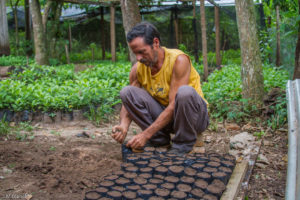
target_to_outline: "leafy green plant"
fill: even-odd
[[[48,149],[51,151],[56,151],[56,147],[52,146]]]
[[[206,98],[208,100],[210,113],[211,118],[221,120],[226,119],[230,121],[241,122],[258,115],[259,111],[255,106],[250,104],[248,99],[242,99],[242,91],[240,73],[240,66],[236,65],[228,65],[220,70],[213,73],[208,77],[208,82],[203,83],[202,88]],[[281,88],[285,88],[286,83],[288,79],[288,72],[284,70],[272,67],[270,65],[266,65],[263,67],[264,77],[264,89],[266,93],[272,89],[277,87]],[[275,113],[270,119],[266,120],[273,129],[283,126],[286,122],[287,115],[285,106],[286,102],[284,97],[283,97],[277,101],[274,107]]]
[[[275,130],[285,125],[287,121],[287,101],[285,95],[285,94],[281,96],[280,96],[277,98],[274,106],[270,106],[272,107],[270,108],[274,110],[274,114],[266,121],[268,122],[266,122],[269,127],[271,127],[272,130]]]
[[[27,57],[25,56],[0,56],[0,66],[18,66],[27,65]],[[34,62],[35,61],[31,58],[28,58],[28,60],[29,64],[33,64]]]
[[[10,133],[11,129],[11,126],[10,128],[9,124],[10,123],[5,120],[5,116],[0,122],[0,136],[5,136]]]
[[[259,140],[260,139],[265,136],[266,133],[263,131],[259,131],[261,132],[256,132],[252,135],[256,136]]]
[[[58,136],[61,136],[61,133],[57,131],[51,130],[50,133],[51,134]]]

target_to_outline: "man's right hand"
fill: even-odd
[[[125,128],[119,125],[117,125],[113,127],[112,132],[113,134],[111,135],[112,137],[113,138],[118,142],[122,144],[124,141],[127,135],[127,130],[125,130]]]

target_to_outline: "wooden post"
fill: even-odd
[[[219,12],[219,7],[215,6],[215,28],[216,50],[215,49],[216,53],[216,66],[219,67],[220,67],[221,63],[220,48],[220,29]]]
[[[72,34],[70,22],[68,28],[68,33],[69,47],[69,52],[73,51],[72,50]]]
[[[197,30],[196,15],[196,0],[193,0],[193,19],[192,23],[194,24],[192,24],[194,32],[194,52],[195,62],[199,63],[197,62],[199,62],[198,47],[198,35]]]
[[[65,44],[65,49],[66,55],[67,63],[70,64],[70,60],[69,55],[68,46],[69,45]]]
[[[208,77],[208,68],[207,51],[207,45],[206,28],[205,10],[205,7],[204,0],[200,0],[200,5],[201,23],[202,41],[202,52],[203,56],[204,74],[204,78],[203,76],[204,81],[206,81]]]
[[[111,44],[111,50],[112,62],[115,62],[116,60],[116,46],[115,42],[116,44],[115,35],[115,7],[116,6],[112,5],[110,7],[110,28]]]
[[[102,60],[105,60],[105,29],[104,14],[104,7],[102,7],[100,8],[101,12],[101,19],[100,23],[101,29],[101,39],[102,55]]]

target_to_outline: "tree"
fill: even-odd
[[[10,51],[9,40],[8,26],[6,10],[6,2],[5,0],[1,0],[0,3],[0,56],[5,55],[10,55]]]
[[[298,21],[298,37],[296,49],[295,56],[295,66],[293,76],[293,80],[296,79],[300,79],[300,24]],[[298,5],[299,9],[298,11],[299,13],[299,17],[300,15],[300,0],[298,0]]]
[[[201,24],[202,42],[202,52],[203,56],[204,74],[204,80],[207,80],[208,74],[208,68],[207,51],[207,44],[206,27],[205,11],[205,7],[204,0],[200,0],[201,5],[200,6],[201,20]]]
[[[46,18],[49,17],[48,24],[46,20],[44,25],[46,34],[47,39],[46,44],[50,51],[50,56],[53,57],[57,57],[57,53],[56,46],[58,37],[57,36],[59,32],[60,21],[59,21],[61,14],[62,10],[63,2],[48,1],[51,2],[50,11],[48,15],[46,15],[42,16]],[[48,29],[46,28],[49,27]]]
[[[111,42],[111,48],[112,62],[115,62],[116,60],[116,42],[115,25],[115,6],[113,3],[110,7],[110,17],[111,15],[110,26]]]
[[[214,7],[215,11],[215,29],[216,45],[216,63],[217,67],[220,67],[221,63],[220,46],[221,46],[220,43],[220,26],[219,11],[219,7],[217,6]]]
[[[9,0],[10,5],[12,10],[13,10],[14,17],[15,27],[15,32],[16,46],[18,49],[19,45],[19,38],[18,23],[18,12],[17,8],[19,3],[19,0],[17,0],[13,2],[13,0]]]
[[[251,99],[252,103],[258,105],[262,105],[264,91],[263,82],[262,64],[260,54],[255,16],[255,12],[253,0],[235,0],[237,17],[239,37],[240,43],[242,62],[241,74],[242,80],[243,94],[243,98],[247,99]]]
[[[280,46],[281,48],[280,41],[280,6],[278,5],[276,5],[276,66],[278,66],[279,67],[281,65],[280,48],[281,50]]]
[[[141,22],[141,16],[139,10],[138,4],[136,0],[121,0],[120,3],[121,3],[122,17],[123,21],[123,25],[125,32],[126,35],[135,25]],[[130,46],[128,46],[130,54],[130,60],[132,64],[136,62],[136,58],[135,56],[129,47]]]
[[[104,13],[104,8],[102,5],[100,8],[101,18],[100,22],[101,30],[101,40],[102,56],[102,60],[105,60],[105,28]]]
[[[40,4],[39,0],[31,0],[30,2],[30,6],[33,24],[34,42],[35,56],[35,60],[37,64],[42,65],[47,65],[49,64],[49,60],[47,52],[46,43],[46,36],[45,31],[43,25],[41,12],[40,8]]]
[[[195,60],[198,64],[199,61],[198,48],[198,39],[197,28],[196,13],[196,0],[193,0],[193,18],[192,23],[194,34],[194,54]]]
[[[25,31],[26,47],[26,54],[27,56],[31,56],[32,54],[32,49],[30,48],[31,38],[31,34],[30,17],[29,0],[25,0],[24,2],[25,18]]]

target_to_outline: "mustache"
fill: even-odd
[[[144,59],[141,59],[140,62],[144,64],[148,63],[148,60]]]

